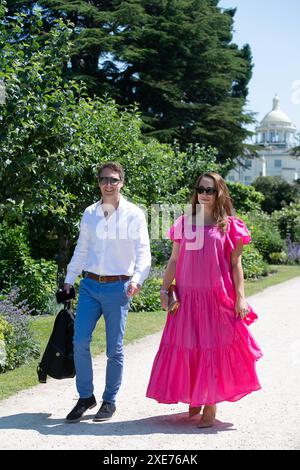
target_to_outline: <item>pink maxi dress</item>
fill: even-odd
[[[218,403],[224,401],[236,401],[248,394],[261,388],[255,369],[255,363],[262,356],[262,352],[253,337],[248,327],[258,316],[248,303],[250,311],[246,318],[235,317],[235,303],[236,297],[230,262],[230,255],[241,238],[246,245],[252,240],[244,221],[234,216],[229,216],[226,234],[222,234],[216,226],[192,226],[194,230],[203,230],[204,243],[202,248],[195,250],[186,249],[188,243],[192,240],[184,235],[188,216],[180,216],[168,232],[170,239],[180,243],[179,257],[177,261],[175,278],[180,302],[180,306],[175,315],[168,314],[160,345],[154,361],[146,395],[160,402],[169,404],[181,402],[189,404],[193,407]]]

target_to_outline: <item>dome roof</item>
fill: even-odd
[[[292,124],[292,122],[286,114],[280,108],[280,103],[279,105],[280,100],[277,94],[274,98],[273,101],[273,110],[266,114],[266,115],[261,122],[260,126],[265,126],[271,124],[281,123]]]

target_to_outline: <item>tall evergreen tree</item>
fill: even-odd
[[[93,1],[39,0],[39,4],[44,7],[45,30],[55,18],[60,17],[71,20],[74,24],[72,66],[69,72],[73,76],[85,79],[91,94],[102,95],[106,92],[122,105],[139,104],[144,124],[144,134],[154,136],[163,142],[173,142],[176,138],[183,149],[191,142],[214,146],[219,150],[219,160],[231,159],[243,153],[244,141],[249,134],[244,126],[252,121],[252,114],[244,110],[248,91],[247,87],[252,74],[252,61],[250,47],[246,45],[240,49],[231,41],[235,9],[222,10],[218,5],[220,0],[119,0]],[[32,7],[34,2],[24,1],[8,1],[10,9]]]

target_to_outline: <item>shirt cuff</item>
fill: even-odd
[[[71,274],[67,274],[64,282],[65,283],[69,284],[74,286],[75,282],[77,276],[75,276]]]
[[[141,287],[143,283],[143,281],[141,279],[141,278],[140,274],[136,273],[134,273],[130,281],[131,283],[135,283],[140,285]]]

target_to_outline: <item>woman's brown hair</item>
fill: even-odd
[[[213,179],[215,183],[216,194],[215,205],[214,203],[213,214],[214,218],[216,219],[219,230],[225,233],[226,231],[228,220],[228,216],[233,215],[233,207],[231,199],[228,188],[222,176],[214,172],[207,172],[198,177],[195,187],[196,189],[200,184],[202,177],[208,177]],[[198,199],[198,194],[195,188],[192,197],[192,214],[195,215],[196,214],[197,204],[199,204]]]

